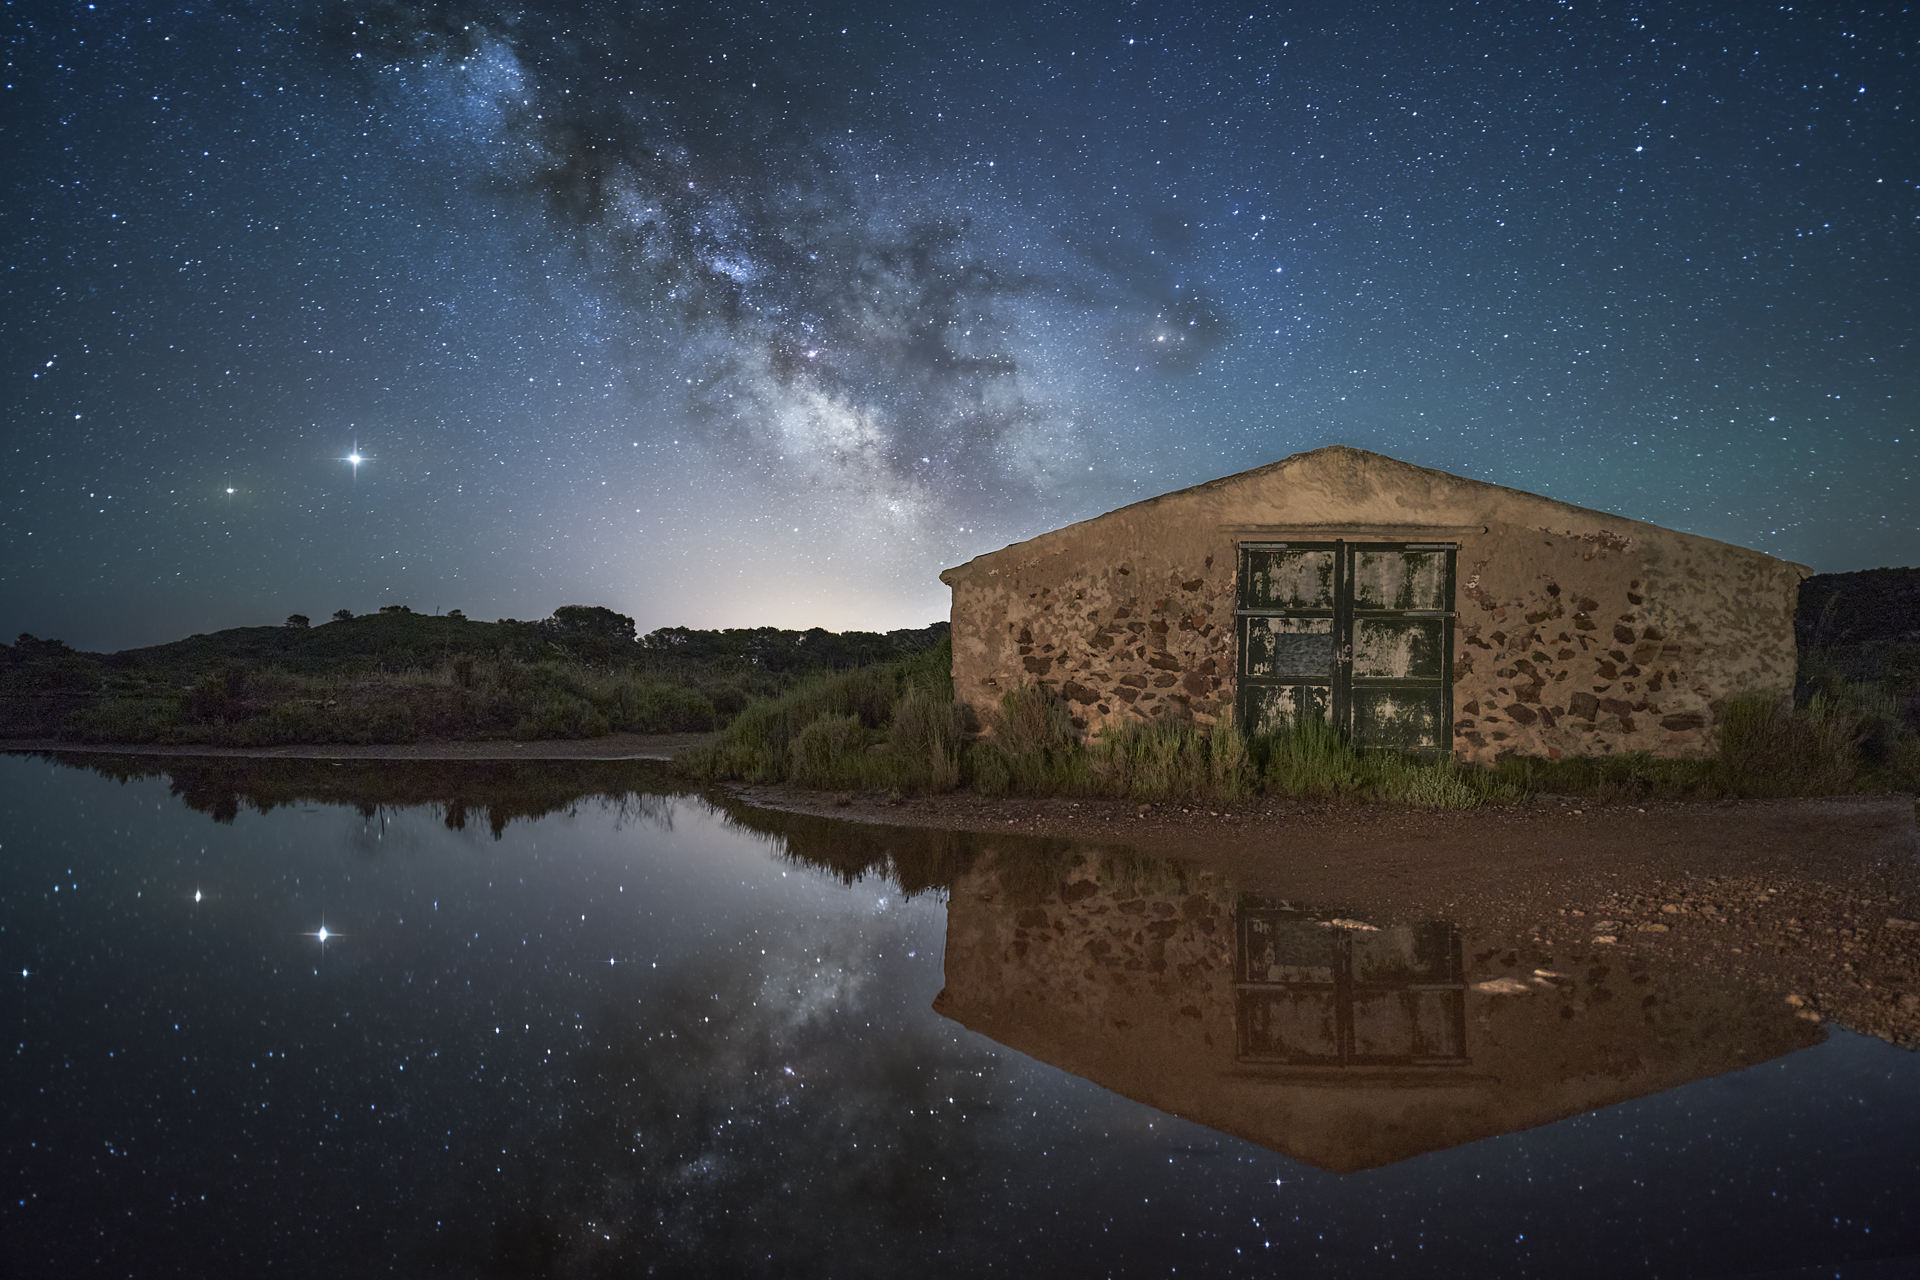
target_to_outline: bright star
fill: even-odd
[[[203,893],[198,889],[196,889],[193,899],[197,904],[203,900]]]

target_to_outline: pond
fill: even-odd
[[[1580,1275],[1893,1274],[1885,1260],[1920,1254],[1920,1056],[1799,1019],[1772,994],[1719,985],[1642,962],[1578,963],[1436,920],[1356,922],[1306,904],[1262,902],[1177,865],[1055,841],[883,828],[771,813],[682,792],[645,762],[492,766],[0,756],[0,940],[8,1023],[4,1254],[9,1274],[830,1275]]]

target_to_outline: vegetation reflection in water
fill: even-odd
[[[1666,969],[1626,953],[1548,952],[1525,931],[1355,919],[1341,908],[1256,899],[1220,876],[1117,848],[1016,836],[877,826],[764,810],[709,797],[729,823],[766,841],[776,855],[851,883],[881,880],[911,897],[935,890],[946,899],[945,984],[933,1007],[953,1023],[1121,1095],[1336,1174],[1376,1169],[1743,1068],[1821,1042],[1826,1033],[1768,995]],[[977,1041],[954,1042],[908,1022],[875,1036],[827,1015],[797,1024],[751,1010],[791,948],[753,968],[682,955],[647,993],[647,1018],[600,1016],[569,1068],[566,1101],[548,1117],[515,1117],[502,1174],[449,1189],[450,1213],[430,1261],[469,1274],[603,1274],[642,1263],[662,1271],[836,1270],[816,1249],[821,1206],[833,1205],[835,1248],[864,1251],[859,1272],[993,1255],[980,1221],[982,1180],[1019,1140],[1005,1065]],[[293,805],[345,804],[365,815],[428,805],[449,829],[483,823],[497,840],[512,822],[603,807],[623,818],[670,827],[676,783],[653,762],[475,763],[74,757],[63,760],[122,781],[164,775],[183,804],[220,822]],[[797,1106],[795,1075],[859,1082],[860,1104],[816,1090]],[[820,1158],[854,1146],[861,1158]]]

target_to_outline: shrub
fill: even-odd
[[[998,787],[1003,774],[1008,788],[1030,794],[1080,794],[1092,789],[1091,771],[1065,703],[1039,686],[1021,686],[1005,694],[1000,707],[986,718],[991,737],[975,746],[977,780],[985,767],[985,789]]]
[[[696,689],[622,679],[609,686],[595,699],[613,728],[619,731],[653,733],[708,731],[715,727],[717,714],[710,700]]]
[[[940,701],[918,684],[911,684],[895,707],[888,735],[888,760],[895,787],[899,790],[949,792],[960,784],[960,743],[964,727],[961,709],[952,700]]]
[[[411,708],[401,702],[383,701],[342,707],[334,711],[331,718],[335,740],[352,743],[402,743],[414,741],[418,735]]]
[[[1120,797],[1152,802],[1206,797],[1213,790],[1206,741],[1193,723],[1169,718],[1143,722],[1132,721],[1107,728],[1091,750],[1090,769],[1102,790]]]
[[[1479,772],[1463,770],[1450,755],[1428,760],[1406,757],[1388,753],[1371,753],[1360,762],[1367,797],[1375,801],[1418,808],[1459,810],[1478,807],[1488,798],[1484,785],[1476,785],[1488,776]]]
[[[867,743],[866,731],[858,716],[824,714],[803,728],[792,740],[789,779],[797,785],[822,789],[856,786],[864,781],[864,756]]]
[[[1207,739],[1209,768],[1214,793],[1222,799],[1239,799],[1253,789],[1253,775],[1249,745],[1234,716],[1230,712],[1216,721]]]
[[[757,782],[786,781],[793,767],[793,743],[802,731],[824,717],[853,717],[865,731],[889,728],[897,703],[914,687],[940,702],[951,702],[951,648],[944,642],[898,662],[804,677],[777,698],[753,698],[714,740],[676,756],[680,766],[699,777],[715,780],[731,778]],[[862,776],[885,781],[885,766],[864,764]]]
[[[505,696],[514,697],[527,693],[533,686],[534,680],[525,666],[509,657],[495,662],[490,673],[490,682]]]
[[[179,720],[179,704],[174,698],[156,697],[124,697],[105,700],[77,710],[68,716],[61,727],[61,736],[89,742],[106,742],[146,743],[168,741]]]
[[[530,712],[513,727],[512,734],[516,739],[527,740],[542,738],[586,738],[603,736],[612,731],[607,719],[584,698],[564,690],[549,690],[536,697]]]
[[[1329,724],[1319,720],[1304,720],[1260,743],[1263,759],[1262,780],[1265,787],[1296,798],[1318,800],[1356,793],[1360,783],[1358,761]]]
[[[1851,790],[1858,767],[1857,749],[1862,735],[1861,717],[1824,694],[1815,694],[1804,709],[1797,712],[1787,700],[1748,694],[1729,700],[1720,730],[1719,759],[1728,786],[1740,794],[1762,796],[1834,794]]]
[[[328,717],[323,707],[308,701],[285,701],[272,706],[264,720],[266,731],[263,737],[266,742],[285,743],[325,741],[332,735]]]

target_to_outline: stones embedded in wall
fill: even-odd
[[[1456,757],[1485,765],[1508,755],[1563,757],[1639,750],[1670,758],[1707,755],[1725,693],[1700,666],[1707,649],[1698,617],[1677,624],[1667,619],[1686,612],[1684,600],[1649,602],[1647,580],[1620,548],[1583,538],[1578,555],[1540,555],[1524,582],[1498,570],[1492,555],[1472,563],[1461,588],[1454,679]]]
[[[1234,638],[1232,564],[1217,568],[1215,556],[1207,556],[1195,572],[1172,570],[1149,580],[1128,564],[1073,573],[1063,579],[1010,582],[1007,611],[1001,622],[1006,639],[1001,667],[980,677],[978,698],[990,703],[1020,683],[1036,684],[1062,697],[1069,704],[1075,727],[1085,733],[1115,721],[1173,716],[1210,723],[1231,706]]]
[[[1072,867],[1054,889],[1037,898],[1015,896],[1005,885],[998,860],[985,862],[954,886],[950,901],[946,991],[941,1000],[981,1010],[1045,1009],[1047,1026],[1067,1034],[1097,1026],[1100,1036],[1173,1033],[1230,1056],[1233,1050],[1232,950],[1234,933],[1231,895],[1214,880],[1134,878],[1112,863],[1094,859]]]

